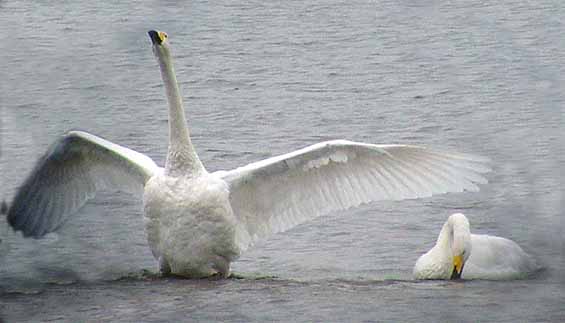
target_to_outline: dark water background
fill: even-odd
[[[163,165],[167,143],[167,113],[163,87],[146,32],[150,29],[166,30],[172,44],[176,68],[196,148],[209,170],[229,169],[276,154],[285,153],[322,140],[339,138],[376,143],[411,143],[490,156],[494,171],[480,193],[456,194],[421,200],[374,204],[324,217],[263,241],[233,264],[233,270],[245,279],[221,281],[189,281],[143,276],[143,270],[154,272],[158,269],[145,241],[140,203],[127,195],[103,192],[83,209],[63,230],[42,240],[28,240],[14,234],[0,219],[0,322],[33,321],[264,321],[565,322],[565,220],[564,216],[565,160],[564,143],[565,8],[561,1],[288,1],[6,1],[0,1],[0,196],[10,198],[35,161],[59,135],[70,129],[83,129],[146,154]],[[503,236],[514,240],[546,266],[546,270],[529,279],[516,281],[412,282],[411,269],[418,256],[431,247],[446,217],[457,210],[466,213],[475,232]]]

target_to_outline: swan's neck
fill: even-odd
[[[447,256],[451,257],[451,251],[453,239],[453,226],[449,223],[451,222],[445,222],[439,235],[436,244],[446,255]]]
[[[467,220],[451,216],[444,224],[437,240],[436,245],[447,258],[451,259],[454,254],[460,255],[463,251],[467,251],[466,256],[467,258],[471,250],[470,241],[470,231],[468,222]]]
[[[170,55],[168,50],[158,55],[161,73],[165,85],[169,108],[169,145],[165,169],[165,173],[170,176],[193,176],[205,170],[203,165],[197,155],[191,141],[183,106],[182,98],[179,89]]]

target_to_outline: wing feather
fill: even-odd
[[[477,184],[483,184],[488,181],[481,175],[491,170],[487,165],[488,159],[471,155],[446,153],[415,146],[399,145],[374,145],[338,140],[316,144],[284,155],[277,156],[230,171],[216,173],[229,184],[232,208],[239,221],[239,235],[240,247],[243,251],[256,240],[277,232],[283,231],[308,220],[334,211],[348,208],[373,201],[410,199],[424,197],[450,192],[475,191],[479,189]]]
[[[104,188],[112,188],[134,194],[141,195],[146,181],[161,169],[149,157],[129,149],[112,143],[94,135],[79,131],[71,131],[57,140],[43,156],[39,159],[34,168],[17,192],[8,211],[8,221],[14,229],[22,231],[25,236],[40,237],[59,228],[69,216],[77,212],[87,201],[95,196],[97,190]]]

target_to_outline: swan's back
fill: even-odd
[[[529,255],[516,243],[508,239],[500,237],[485,235],[471,234],[472,248],[472,252],[464,267],[463,278],[468,279],[511,279],[523,277],[530,273],[539,269],[540,267],[535,260]]]

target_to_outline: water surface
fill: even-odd
[[[0,196],[10,198],[40,155],[60,135],[70,129],[82,129],[141,152],[163,165],[167,144],[167,115],[164,91],[146,30],[160,29],[169,33],[178,76],[196,149],[209,170],[230,169],[266,157],[294,150],[319,141],[338,138],[375,143],[409,143],[490,156],[494,170],[480,193],[455,194],[414,201],[377,203],[320,218],[259,243],[233,264],[233,270],[246,278],[223,281],[187,281],[143,275],[158,268],[146,244],[140,202],[124,194],[103,191],[60,231],[41,240],[24,239],[0,222],[0,317],[7,321],[139,321],[218,320],[243,322],[260,321],[497,321],[565,321],[565,297],[564,140],[564,9],[559,1],[454,2],[376,1],[203,1],[97,1],[31,2],[16,0],[0,2],[0,177]],[[547,270],[524,281],[412,282],[411,269],[418,256],[431,247],[447,215],[457,211],[467,214],[474,232],[497,235],[512,239],[543,263]]]

